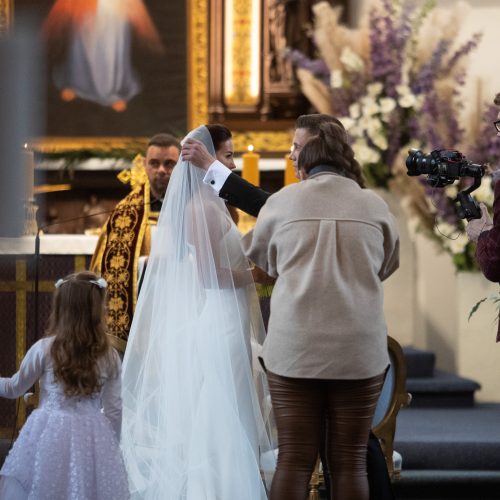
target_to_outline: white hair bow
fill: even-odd
[[[86,282],[97,285],[100,288],[107,288],[107,281],[103,278],[102,277],[96,280],[79,280],[79,281],[83,282],[87,281]],[[65,279],[60,279],[55,283],[55,287],[58,288],[62,286],[65,282],[69,281],[69,279],[63,280]]]

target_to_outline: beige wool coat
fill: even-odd
[[[297,378],[345,379],[364,379],[383,373],[389,362],[387,344],[387,329],[383,311],[383,281],[399,267],[399,241],[397,225],[385,202],[372,191],[360,188],[357,182],[330,172],[320,172],[299,183],[284,188],[269,198],[259,214],[254,230],[242,238],[246,254],[255,264],[277,279],[271,298],[271,312],[267,336],[263,346],[263,358],[267,369],[278,375]]]

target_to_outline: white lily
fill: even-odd
[[[365,65],[363,61],[358,54],[353,51],[349,46],[345,46],[341,53],[340,62],[349,70],[359,72],[363,70]]]
[[[416,103],[416,97],[412,94],[411,93],[403,96],[398,99],[398,101],[399,105],[403,108],[408,108],[413,107]]]
[[[354,119],[358,119],[361,115],[361,107],[359,103],[357,101],[349,106],[349,113],[350,117]]]
[[[396,102],[393,98],[389,97],[384,97],[379,100],[380,109],[381,113],[385,114],[389,114],[390,113],[394,110],[396,106]]]
[[[379,96],[383,89],[383,84],[379,82],[373,82],[375,83],[368,84],[366,88],[367,92],[368,95],[374,97]]]
[[[343,75],[341,70],[332,70],[330,74],[330,87],[333,88],[341,88],[343,84]]]

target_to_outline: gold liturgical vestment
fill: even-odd
[[[124,353],[137,300],[138,290],[138,277],[139,257],[149,255],[151,244],[151,226],[156,225],[160,213],[151,211],[150,206],[150,186],[143,169],[139,181],[132,179],[132,192],[119,202],[103,227],[90,265],[91,270],[105,278],[108,284],[108,311],[107,320],[108,334],[112,337],[113,346]],[[137,158],[133,161],[136,169],[139,162]],[[120,178],[132,177],[129,172]]]

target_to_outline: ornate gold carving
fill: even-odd
[[[258,98],[250,94],[251,82],[251,71],[252,49],[251,45],[252,29],[252,0],[234,0],[232,17],[233,19],[233,33],[232,66],[233,94],[226,96],[228,104],[232,105],[241,106],[256,105]]]
[[[0,0],[0,36],[1,36],[9,31],[11,27],[13,15],[13,0]]]
[[[121,171],[117,176],[118,179],[125,184],[130,184],[132,191],[147,182],[147,175],[144,166],[144,159],[143,155],[139,154],[132,160],[132,168]]]
[[[273,153],[284,153],[289,152],[292,143],[293,135],[293,131],[274,132],[250,131],[248,132],[238,132],[233,134],[233,142],[235,151],[240,152],[246,152],[249,144],[253,145],[254,149],[260,153],[272,152]]]
[[[148,142],[148,138],[142,137],[57,137],[45,137],[34,140],[28,145],[35,150],[44,153],[63,153],[68,151],[89,150],[137,149],[139,151],[145,150]]]
[[[208,122],[208,20],[208,0],[189,0],[188,7],[188,72],[188,127],[191,129]]]

